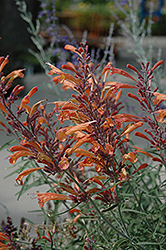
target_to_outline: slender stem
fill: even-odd
[[[127,233],[122,232],[113,225],[104,215],[99,209],[93,200],[89,197],[89,200],[90,202],[93,206],[97,212],[99,217],[100,218],[101,218],[115,231],[120,235],[130,241],[133,245],[137,246],[138,244],[127,235],[125,234]],[[78,185],[78,186],[82,192],[85,192],[81,185],[77,182],[71,174],[66,170],[63,171]],[[142,249],[145,249],[141,246],[138,246]]]

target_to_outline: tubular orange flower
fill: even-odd
[[[22,182],[23,177],[29,175],[31,173],[36,171],[40,169],[44,169],[41,167],[36,167],[38,168],[33,168],[25,170],[20,173],[15,180],[17,183],[17,184],[22,185],[23,185],[23,180]]]
[[[44,206],[45,202],[52,200],[70,200],[70,197],[69,196],[57,193],[41,193],[37,192],[38,199],[38,203],[41,208]]]
[[[9,79],[9,80],[6,85],[8,85],[8,84],[13,82],[14,79],[18,77],[23,78],[24,76],[23,71],[25,71],[25,69],[19,69],[21,70],[17,70],[13,71],[5,77],[5,79]]]
[[[69,70],[77,74],[76,68],[75,67],[71,62],[67,62],[67,64],[66,65],[62,65],[62,68],[65,69]]]
[[[121,113],[122,114],[117,114],[113,116],[111,116],[112,119],[113,117],[116,121],[121,123],[122,124],[125,122],[137,122],[143,119],[141,117],[129,114]]]
[[[9,239],[9,237],[4,233],[0,232],[0,241],[8,241]]]
[[[115,68],[111,65],[111,71],[110,75],[117,74],[124,76],[131,79],[136,82],[137,82],[132,76],[125,71],[121,69]]]
[[[0,100],[0,110],[1,110],[8,115],[10,114],[8,112],[2,103],[1,102]]]
[[[121,137],[131,132],[139,127],[140,127],[144,124],[141,122],[136,122],[138,123],[133,123],[126,126],[123,131],[121,135]]]
[[[136,156],[137,152],[129,152],[128,154],[124,154],[123,157],[122,165],[123,163],[124,165],[124,162],[128,160],[132,163],[133,163],[137,162],[138,158]]]
[[[132,175],[139,171],[140,170],[145,168],[149,165],[145,163],[143,164],[141,164],[139,168],[138,166],[138,169],[135,170],[132,174]]]
[[[92,127],[88,125],[90,125],[91,124],[97,121],[91,121],[89,122],[88,122],[74,126],[70,127],[68,127],[65,133],[67,134],[65,135],[69,135],[77,131],[88,130]]]
[[[65,45],[64,49],[65,48],[67,50],[69,50],[77,54],[81,57],[82,57],[82,56],[79,50],[73,46],[71,45]]]
[[[135,135],[140,137],[144,139],[149,141],[153,146],[154,144],[155,143],[146,136],[142,133],[140,132],[135,132]]]
[[[9,61],[8,58],[10,57],[8,56],[5,57],[7,58],[1,57],[0,71],[1,73],[2,71],[5,66]]]
[[[25,148],[25,150],[23,150],[13,153],[15,154],[10,155],[9,162],[14,165],[19,158],[25,156],[35,156],[35,153],[33,153],[29,150]]]
[[[63,157],[62,157],[58,165],[59,166],[61,170],[65,170],[69,167],[69,163],[67,158],[65,156]]]
[[[166,115],[166,109],[161,110],[157,111],[158,115],[156,116],[156,120],[159,122],[163,123],[164,118]]]
[[[30,111],[29,116],[30,117],[34,114],[37,109],[42,102],[46,101],[46,99],[44,99],[38,102],[33,105]]]
[[[153,104],[156,105],[160,100],[165,101],[166,101],[166,95],[161,93],[154,92],[153,94],[155,97],[153,101]]]
[[[66,150],[68,151],[66,151],[68,155],[71,155],[74,151],[75,153],[75,150],[83,144],[88,142],[92,142],[94,140],[89,136],[91,135],[86,134],[88,135],[86,135],[77,141],[72,148],[68,149]]]
[[[14,249],[10,246],[8,246],[4,244],[1,242],[0,243],[0,249],[3,250]]]
[[[38,88],[37,87],[33,87],[26,96],[22,99],[19,109],[20,110],[25,107],[25,104],[26,106],[29,102],[29,100],[32,96],[33,95],[38,91]]]
[[[158,61],[153,67],[152,70],[153,71],[162,64],[163,64],[163,60]]]

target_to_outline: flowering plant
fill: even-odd
[[[157,88],[153,89],[153,73],[164,61],[159,61],[151,69],[148,64],[141,63],[141,72],[131,65],[126,66],[136,74],[137,78],[135,78],[125,71],[114,67],[110,61],[98,76],[95,72],[100,65],[94,65],[90,57],[87,44],[81,43],[79,49],[67,44],[64,48],[74,53],[79,57],[75,66],[72,62],[62,65],[62,71],[48,62],[45,64],[50,68],[49,75],[55,75],[52,82],[62,84],[62,89],[73,91],[68,101],[55,101],[50,104],[46,98],[41,100],[30,106],[30,100],[38,90],[35,85],[22,99],[15,113],[12,107],[24,87],[19,85],[14,88],[6,100],[5,95],[12,86],[12,82],[15,78],[24,76],[24,70],[16,70],[6,76],[2,73],[4,67],[8,62],[8,58],[1,57],[0,64],[1,79],[0,84],[0,108],[6,117],[7,125],[2,122],[0,124],[8,134],[15,134],[19,141],[19,145],[15,145],[10,148],[11,154],[9,158],[9,163],[14,164],[21,158],[32,163],[29,169],[25,163],[16,179],[17,184],[25,188],[31,177],[36,185],[45,183],[49,184],[49,190],[44,193],[37,192],[38,202],[45,216],[51,218],[50,223],[54,224],[58,216],[57,204],[62,213],[69,213],[71,218],[68,222],[71,241],[65,244],[58,235],[59,231],[54,227],[47,229],[47,236],[43,234],[46,230],[38,230],[32,249],[148,249],[164,249],[166,245],[165,240],[165,180],[162,180],[162,172],[166,167],[165,150],[165,123],[166,109],[161,105],[166,99],[166,95],[157,92]],[[132,90],[136,92],[135,94],[129,92],[128,96],[138,103],[144,115],[140,116],[121,111],[124,107],[120,101],[123,89]],[[1,232],[0,241],[8,243],[7,249],[19,249],[18,236],[11,239],[12,230]],[[134,130],[136,136],[149,143],[148,150],[132,143],[132,134]],[[111,76],[115,74],[122,76],[133,82],[133,84],[112,81]],[[45,209],[45,203],[52,202],[49,209]],[[54,106],[52,110],[47,111],[50,105]],[[36,171],[40,174],[39,178],[35,176]],[[3,242],[1,248],[6,249]],[[144,131],[139,131],[144,126]]]

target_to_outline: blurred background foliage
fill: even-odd
[[[111,23],[114,23],[114,31],[113,35],[117,36],[121,35],[121,31],[118,20],[125,20],[125,16],[123,12],[114,5],[117,0],[111,1],[113,0],[62,0],[55,0],[56,8],[56,14],[57,18],[56,22],[58,31],[61,30],[63,36],[64,34],[61,29],[62,24],[67,26],[71,31],[75,37],[77,42],[80,42],[84,30],[88,31],[90,45],[98,47],[102,45],[98,41],[103,37],[107,37],[108,35]],[[31,40],[28,31],[27,32],[28,25],[21,17],[16,5],[16,1],[12,0],[0,0],[0,37],[3,37],[0,41],[0,54],[5,56],[5,55],[9,54],[12,67],[11,69],[22,67],[27,67],[27,65],[31,64],[35,65],[35,70],[38,70],[38,63],[35,57],[28,52],[28,48],[34,50],[35,46]],[[154,18],[152,28],[152,35],[166,35],[166,13],[165,2],[162,9],[160,18]],[[32,21],[35,25],[36,20],[41,10],[41,3],[49,5],[51,9],[52,0],[25,0],[28,9],[27,10],[32,13]],[[126,0],[121,0],[120,3],[128,12],[128,5]],[[137,14],[140,15],[140,22],[141,20],[141,14],[143,11],[141,3]],[[41,27],[45,26],[45,21],[41,19]],[[147,13],[143,13],[145,18]],[[160,4],[160,0],[156,1]]]

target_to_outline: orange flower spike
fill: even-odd
[[[15,180],[17,183],[17,184],[22,185],[23,185],[23,180],[22,182],[23,177],[28,175],[40,169],[44,169],[41,167],[36,167],[38,168],[33,168],[27,169],[23,171],[19,174]]]
[[[41,208],[44,206],[45,202],[52,200],[70,200],[70,197],[69,196],[57,193],[39,193],[37,192],[38,199],[38,203]]]
[[[0,72],[2,72],[2,71],[5,66],[9,61],[9,59],[8,61],[9,56],[6,56],[6,58],[3,57],[4,60],[3,61],[0,65]]]

